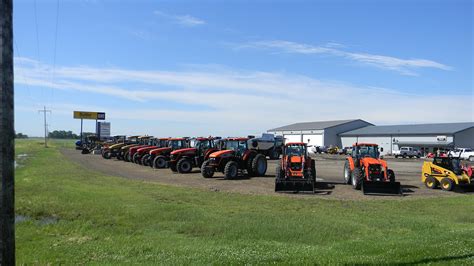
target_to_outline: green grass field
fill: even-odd
[[[16,153],[30,155],[26,160],[21,161],[16,173],[16,212],[24,218],[16,224],[17,240],[17,261],[21,264],[118,264],[346,264],[433,264],[474,265],[474,198],[470,196],[445,197],[441,199],[354,201],[327,200],[314,197],[290,198],[279,196],[255,196],[190,189],[122,179],[93,172],[63,158],[58,147],[72,147],[65,142],[54,142],[49,149],[42,148],[40,141],[17,140]]]

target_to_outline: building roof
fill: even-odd
[[[472,128],[474,127],[474,122],[465,122],[463,123],[448,123],[426,124],[402,125],[373,126],[369,126],[346,132],[340,134],[340,136],[365,136],[388,135],[441,135],[445,134],[449,135]]]
[[[306,122],[296,123],[276,128],[268,130],[269,132],[282,131],[291,131],[312,130],[322,130],[328,128],[333,127],[352,122],[357,121],[364,121],[360,119],[353,119],[351,120],[344,120],[326,121]]]

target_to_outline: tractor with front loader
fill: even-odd
[[[150,162],[150,166],[155,169],[160,169],[168,167],[168,163],[170,160],[170,155],[172,151],[180,149],[189,148],[189,138],[169,138],[167,144],[169,144],[165,147],[154,149],[149,151],[149,155],[148,161]]]
[[[460,161],[461,161],[460,157],[435,157],[432,162],[423,162],[421,180],[427,188],[434,189],[438,187],[445,191],[449,191],[453,190],[457,186],[463,186],[467,185],[474,184],[474,170],[472,167],[465,165],[461,165]]]
[[[215,145],[214,138],[210,137],[199,137],[190,140],[190,147],[188,148],[176,150],[172,151],[170,155],[170,160],[167,164],[172,171],[182,173],[190,173],[194,167],[200,168],[203,162],[209,159],[210,154],[218,150]]]
[[[307,146],[305,143],[299,142],[293,142],[291,143],[286,143],[283,149],[282,157],[279,162],[276,168],[275,192],[286,191],[298,192],[299,191],[310,191],[314,193],[316,181],[316,173],[315,160],[308,155]]]
[[[377,144],[363,143],[354,143],[351,156],[347,157],[344,167],[344,182],[348,184],[352,184],[353,188],[357,190],[362,190],[364,194],[397,194],[401,195],[402,191],[400,183],[395,181],[395,175],[394,171],[388,168],[386,161],[379,158],[380,152]],[[382,147],[380,151],[384,151]]]
[[[156,138],[151,141],[150,146],[147,146],[140,148],[139,147],[133,155],[133,157],[132,161],[137,164],[148,166],[149,166],[149,156],[150,156],[149,152],[152,150],[160,148],[167,147],[168,145],[168,139],[170,138]]]
[[[267,161],[265,155],[259,153],[249,147],[249,138],[227,138],[219,141],[220,150],[210,154],[208,160],[204,161],[201,167],[201,173],[204,178],[209,178],[213,177],[216,171],[224,173],[224,179],[234,179],[241,175],[254,176],[264,176],[267,169]]]

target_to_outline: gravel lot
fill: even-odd
[[[78,150],[62,149],[62,154],[67,158],[78,163],[86,168],[114,176],[118,176],[130,179],[134,179],[186,187],[200,188],[205,190],[254,194],[274,194],[274,183],[276,160],[268,161],[267,177],[242,178],[237,180],[224,180],[222,173],[217,173],[213,179],[204,179],[197,168],[191,174],[182,174],[174,173],[168,169],[155,169],[113,159],[109,160],[104,159],[99,155],[82,155]],[[360,191],[353,190],[351,186],[343,184],[343,175],[344,156],[334,155],[319,155],[315,156],[317,171],[317,190],[315,194],[309,193],[278,193],[278,195],[294,197],[316,197],[348,200],[387,199],[402,200],[411,198],[430,197],[442,197],[460,195],[474,195],[472,188],[458,189],[454,192],[428,189],[420,182],[423,159],[387,159],[389,167],[395,171],[397,181],[401,182],[404,193],[403,197],[392,195],[365,195]]]

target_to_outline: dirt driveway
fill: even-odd
[[[143,180],[186,187],[200,188],[206,190],[232,192],[251,194],[270,194],[275,195],[274,188],[275,169],[277,161],[273,160],[268,162],[267,176],[263,177],[244,178],[236,180],[224,180],[222,173],[216,173],[215,177],[210,179],[203,178],[197,168],[190,174],[173,173],[170,169],[160,169],[156,170],[132,163],[123,162],[115,159],[107,160],[98,155],[82,155],[80,151],[68,149],[64,149],[60,151],[66,158],[79,164],[86,168],[110,175],[123,177],[129,179]],[[363,195],[361,191],[354,191],[350,185],[343,184],[343,174],[344,156],[319,155],[315,157],[317,170],[317,190],[315,194],[309,193],[278,193],[277,195],[296,197],[308,196],[337,199],[394,199],[398,200],[425,197],[441,197],[473,194],[472,190],[460,190],[456,192],[446,192],[439,190],[431,190],[424,187],[420,180],[423,159],[387,159],[389,167],[395,171],[397,181],[401,182],[405,196],[375,196]]]

